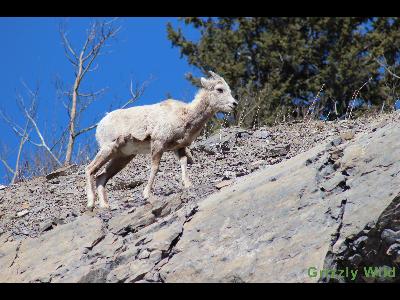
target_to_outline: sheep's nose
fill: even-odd
[[[238,103],[239,102],[235,101],[233,103],[234,107],[237,107]]]

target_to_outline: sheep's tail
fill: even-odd
[[[104,129],[104,120],[106,119],[107,115],[106,113],[106,117],[99,121],[96,130],[95,137],[97,142],[99,146],[104,142],[103,140],[106,134],[106,133]]]

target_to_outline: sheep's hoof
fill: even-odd
[[[193,186],[193,184],[189,181],[187,182],[185,182],[184,185],[185,188],[189,188]]]
[[[86,207],[86,208],[83,212],[82,210],[82,214],[89,216],[94,216],[96,214],[95,207],[93,206],[89,206],[91,207]]]
[[[144,190],[143,193],[143,197],[144,199],[148,199],[150,196],[150,192],[146,190]]]
[[[142,205],[145,206],[149,206],[153,207],[154,206],[152,202],[149,201],[149,199],[144,199],[144,201]]]
[[[100,203],[99,208],[105,210],[108,209],[106,210],[110,209],[110,207],[108,203],[106,204],[101,204]]]

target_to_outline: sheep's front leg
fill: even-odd
[[[180,160],[182,175],[182,180],[185,188],[188,188],[192,186],[192,184],[190,180],[187,172],[188,154],[188,149],[186,148],[182,148],[175,151],[175,153]]]
[[[163,152],[161,147],[157,144],[152,144],[151,148],[151,159],[152,157],[151,166],[151,170],[150,177],[146,186],[143,192],[143,196],[146,200],[147,199],[149,198],[156,175],[159,169],[159,166],[160,162]]]

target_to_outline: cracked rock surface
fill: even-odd
[[[311,277],[307,275],[307,268],[362,268],[366,266],[379,266],[398,267],[400,263],[400,168],[400,127],[398,114],[394,113],[369,119],[333,122],[305,121],[254,130],[234,128],[225,129],[208,138],[200,138],[191,148],[195,160],[188,170],[195,187],[188,189],[181,188],[179,164],[171,153],[165,154],[155,184],[154,194],[147,203],[140,196],[149,172],[149,158],[144,156],[132,161],[127,168],[110,181],[107,187],[111,206],[110,210],[85,211],[84,166],[73,166],[58,170],[49,175],[0,189],[0,282],[301,282],[332,281],[332,279]],[[400,277],[371,279],[360,276],[355,281],[399,281]]]

